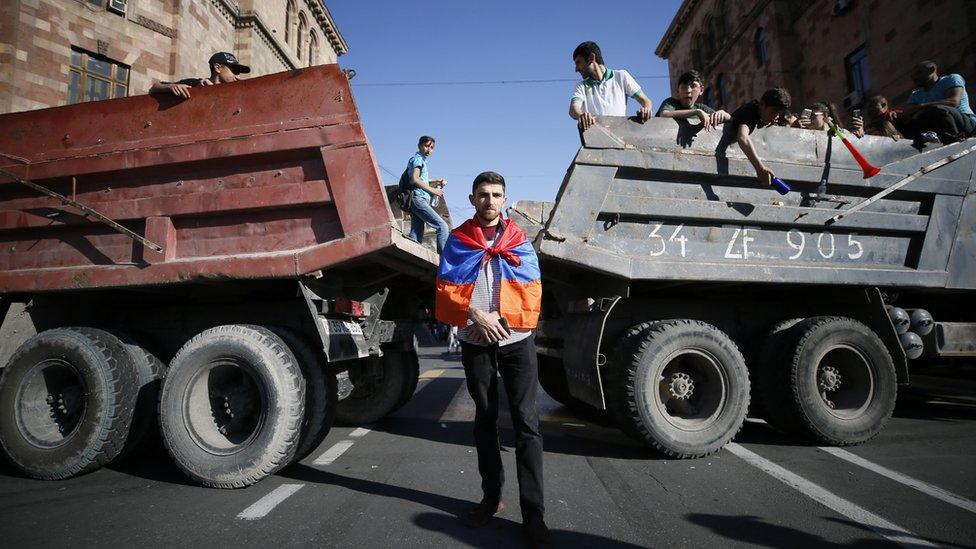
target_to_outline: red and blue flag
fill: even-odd
[[[488,244],[476,219],[469,219],[451,232],[442,251],[436,285],[435,315],[438,320],[447,324],[463,327],[467,325],[469,307],[477,279],[485,264],[492,258],[498,256],[501,275],[501,286],[499,290],[500,316],[505,319],[511,328],[528,329],[537,327],[541,304],[542,286],[538,259],[532,245],[526,238],[524,231],[511,220],[504,220],[504,226],[492,247]]]

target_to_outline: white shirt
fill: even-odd
[[[627,108],[626,102],[628,97],[636,98],[641,92],[640,86],[632,76],[625,70],[620,69],[616,70],[607,69],[602,82],[588,77],[576,85],[571,101],[580,101],[583,112],[595,115],[626,116]]]

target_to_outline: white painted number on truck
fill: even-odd
[[[684,236],[678,236],[684,225],[678,225],[667,240],[658,233],[662,227],[662,223],[656,223],[649,236],[655,243],[649,253],[652,257],[657,257],[665,254],[667,250],[667,242],[677,242],[680,246],[680,257],[686,257],[686,246],[688,239]]]
[[[785,244],[793,251],[784,257],[790,260],[803,260],[805,253],[807,260],[819,258],[829,260],[844,256],[848,259],[855,260],[862,258],[865,252],[864,246],[855,233],[846,234],[846,247],[842,236],[838,236],[828,231],[808,234],[796,229],[791,229],[785,233]],[[685,225],[681,224],[672,229],[663,223],[650,223],[652,229],[648,236],[651,242],[648,254],[652,257],[676,254],[686,258],[690,247],[694,247],[694,241],[690,245],[688,237],[682,234]],[[724,253],[724,259],[747,259],[761,257],[775,258],[775,253],[767,256],[768,251],[760,254],[750,248],[754,248],[758,238],[762,250],[769,250],[771,245],[768,241],[772,235],[760,232],[758,228],[734,227]],[[811,243],[811,250],[807,250],[808,236]],[[774,251],[778,246],[771,244]]]

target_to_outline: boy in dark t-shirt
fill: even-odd
[[[776,122],[777,118],[788,112],[791,102],[791,98],[789,92],[783,88],[771,88],[764,93],[760,100],[748,102],[737,109],[731,114],[731,121],[735,131],[735,139],[741,149],[755,169],[758,181],[763,185],[770,186],[775,175],[770,169],[766,167],[756,152],[750,136],[755,129],[768,126]]]
[[[173,82],[154,82],[148,93],[170,93],[184,99],[190,99],[190,88],[237,81],[241,79],[240,74],[250,72],[250,67],[240,64],[235,56],[228,52],[217,52],[211,56],[208,62],[211,72],[210,78],[188,78]]]
[[[663,102],[655,116],[679,119],[687,119],[698,118],[706,131],[713,129],[718,125],[731,120],[731,115],[723,110],[716,111],[706,104],[697,102],[704,90],[703,79],[698,71],[692,70],[681,75],[678,82],[676,97],[670,97]]]

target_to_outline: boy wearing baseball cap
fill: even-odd
[[[239,63],[236,57],[228,52],[217,52],[211,56],[208,62],[211,71],[210,78],[189,78],[174,82],[155,82],[148,93],[171,93],[179,97],[187,99],[190,97],[189,89],[193,87],[204,86],[237,81],[242,73],[250,73],[250,67]]]

